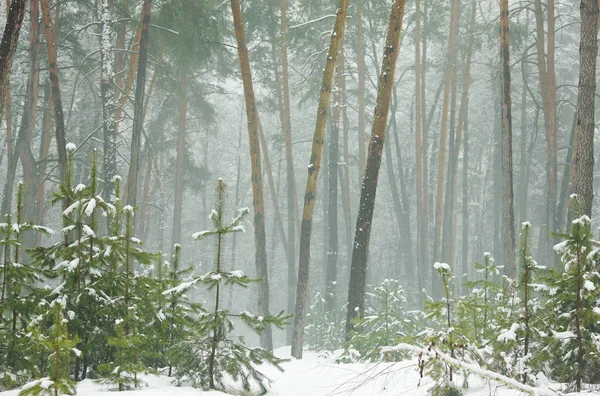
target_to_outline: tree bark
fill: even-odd
[[[183,66],[180,66],[179,77],[179,107],[177,145],[176,170],[173,220],[172,235],[172,240],[171,247],[181,243],[182,210],[183,202],[184,179],[185,149],[186,121],[187,111],[187,74]]]
[[[26,0],[12,0],[9,8],[3,35],[0,45],[0,114],[2,114],[5,101],[5,96],[9,89],[10,75],[14,55],[16,51],[20,29],[21,29],[26,7]]]
[[[53,31],[50,9],[50,0],[41,0],[41,4],[48,56],[48,66],[53,102],[56,141],[58,156],[58,163],[61,182],[65,182],[67,170],[66,136],[60,83],[58,74],[57,55],[57,46],[54,34],[58,33]]]
[[[259,286],[258,306],[260,314],[264,316],[269,315],[269,285],[267,261],[265,229],[265,217],[259,135],[259,119],[254,92],[251,72],[240,3],[239,0],[231,0],[231,5],[239,59],[244,91],[248,126],[249,142],[251,164],[254,217],[255,263],[258,277],[263,279]],[[270,352],[273,348],[271,329],[267,327],[261,335],[261,346]]]
[[[144,0],[142,8],[142,15],[141,34],[138,59],[133,121],[132,131],[131,150],[130,163],[127,182],[127,197],[126,201],[128,205],[135,207],[137,202],[137,184],[138,179],[142,129],[143,129],[143,114],[145,95],[146,73],[148,52],[149,30],[152,6],[152,0]]]
[[[111,24],[109,5],[108,0],[102,0],[100,5],[101,9],[101,25],[100,46],[101,68],[101,78],[100,83],[102,103],[103,129],[103,174],[104,184],[103,193],[105,201],[112,202],[112,196],[114,187],[114,183],[113,179],[117,172],[116,145],[114,110],[113,75],[113,64],[111,32],[110,22]]]
[[[444,190],[446,162],[446,151],[448,127],[449,109],[452,84],[452,79],[456,65],[456,55],[454,45],[458,27],[459,3],[460,0],[452,0],[447,52],[444,91],[442,110],[442,116],[438,156],[438,161],[437,184],[435,210],[435,223],[434,234],[433,255],[434,261],[440,261],[441,257],[441,253],[440,249],[441,245],[443,214]],[[432,266],[432,284],[438,284],[438,275]],[[441,289],[433,287],[434,298],[441,297]]]
[[[298,202],[292,144],[291,109],[290,100],[287,43],[287,0],[280,1],[281,45],[282,79],[283,125],[283,131],[285,142],[287,201],[288,257],[287,284],[288,288],[287,309],[289,314],[293,314],[294,310],[294,295],[297,282],[295,259],[296,253],[297,236],[300,232],[299,206]],[[287,336],[288,342],[291,342],[291,327],[288,325]]]
[[[580,58],[578,96],[577,103],[577,120],[574,145],[574,154],[572,170],[571,193],[577,194],[581,205],[581,215],[586,215],[591,218],[592,214],[593,187],[594,149],[595,107],[596,73],[596,62],[598,50],[598,2],[594,0],[581,0],[580,7],[581,22],[580,33],[580,45],[579,50]]]
[[[358,72],[358,132],[359,160],[358,167],[359,183],[362,183],[362,173],[365,168],[365,117],[366,113],[365,104],[365,61],[364,54],[363,31],[362,13],[363,7],[363,0],[358,0],[357,4],[356,37],[357,70]]]
[[[508,0],[500,0],[500,44],[501,66],[501,92],[502,128],[502,173],[503,231],[504,271],[507,276],[511,279],[516,279],[516,266],[515,251],[516,247],[515,238],[513,179],[512,148],[512,126],[511,103],[511,81],[509,47],[509,13]]]
[[[348,305],[346,327],[347,336],[354,328],[353,319],[358,315],[362,318],[364,314],[364,299],[366,283],[367,261],[372,221],[376,195],[378,179],[386,133],[386,129],[393,87],[397,57],[400,50],[399,43],[406,0],[395,0],[392,7],[379,80],[379,85],[367,161],[362,184],[358,217],[356,225],[348,294]]]
[[[319,102],[317,112],[317,118],[313,140],[305,192],[303,214],[300,239],[299,264],[298,282],[296,296],[296,304],[293,328],[291,355],[296,358],[302,358],[303,349],[304,321],[305,310],[308,298],[308,287],[310,263],[310,242],[313,214],[318,181],[318,177],[323,150],[323,143],[333,76],[337,58],[344,32],[349,0],[340,0],[332,35],[321,86]]]
[[[536,22],[536,40],[537,62],[543,107],[545,131],[547,150],[547,163],[546,170],[547,182],[546,223],[542,228],[542,232],[545,236],[543,253],[548,263],[553,266],[555,262],[555,254],[551,251],[553,246],[551,232],[555,231],[556,215],[557,173],[557,127],[556,104],[556,88],[554,66],[555,31],[554,0],[548,0],[546,8],[547,16],[547,51],[545,47],[543,15],[541,0],[535,0],[534,11]]]

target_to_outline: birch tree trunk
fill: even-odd
[[[362,319],[364,312],[364,299],[366,283],[367,261],[371,228],[376,195],[378,178],[386,134],[386,130],[394,81],[397,57],[400,50],[399,43],[406,0],[395,0],[392,6],[378,86],[378,91],[367,161],[362,184],[358,216],[356,225],[349,285],[346,330],[347,336],[354,328],[353,320],[358,314]]]
[[[262,281],[259,285],[258,308],[262,316],[269,316],[269,285],[267,261],[265,229],[265,217],[259,135],[259,116],[256,105],[251,72],[240,3],[239,0],[231,0],[231,5],[239,59],[245,98],[247,120],[248,124],[249,143],[251,164],[254,217],[255,261],[257,275]],[[271,352],[273,347],[271,330],[268,326],[261,335],[261,346]]]
[[[301,360],[303,351],[304,321],[305,310],[308,300],[308,287],[310,263],[310,242],[313,214],[318,181],[318,177],[323,151],[323,143],[333,76],[337,58],[345,28],[345,23],[349,4],[349,0],[340,0],[329,48],[327,55],[325,68],[320,93],[315,130],[312,143],[312,147],[308,170],[308,175],[305,192],[303,214],[300,239],[298,282],[296,296],[296,303],[292,338],[291,355]]]

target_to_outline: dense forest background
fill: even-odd
[[[126,202],[136,206],[135,234],[144,241],[144,250],[172,254],[174,244],[182,244],[181,262],[184,267],[199,265],[198,274],[211,267],[216,248],[192,242],[191,234],[210,227],[217,177],[229,186],[225,207],[256,209],[252,188],[256,145],[249,151],[247,110],[238,59],[238,46],[228,2],[209,0],[95,0],[60,1],[32,0],[26,10],[3,102],[0,166],[4,214],[14,211],[13,187],[19,179],[25,182],[25,219],[53,228],[61,227],[60,211],[52,209],[52,195],[63,176],[65,142],[76,144],[73,184],[87,183],[93,150],[99,154],[99,193],[109,202],[114,175],[122,175]],[[427,294],[439,299],[443,291],[434,262],[448,262],[459,279],[477,277],[474,263],[483,261],[487,251],[499,264],[507,263],[503,205],[502,108],[499,6],[495,0],[417,0],[406,3],[370,239],[366,283],[379,286],[385,279],[399,279],[411,307],[420,308]],[[305,180],[312,163],[311,149],[319,99],[338,1],[288,0],[244,0],[241,7],[255,95],[264,199],[266,273],[255,270],[255,238],[236,234],[225,246],[226,267],[267,279],[271,311],[294,313]],[[580,13],[579,2],[511,1],[508,9],[512,113],[512,184],[514,191],[514,230],[528,220],[534,227],[530,248],[539,265],[557,266],[554,232],[566,232],[578,101]],[[387,1],[352,0],[337,60],[331,99],[328,103],[323,153],[315,196],[307,296],[326,295],[330,309],[339,310],[347,301],[353,243],[390,9]],[[256,286],[226,295],[226,304],[242,309],[256,308]],[[292,330],[273,334],[277,345],[289,343]],[[50,240],[38,234],[24,242],[27,248]],[[61,127],[63,142],[55,142]]]

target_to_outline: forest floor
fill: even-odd
[[[399,396],[426,396],[435,382],[427,377],[420,379],[416,359],[393,363],[363,363],[337,364],[334,355],[306,351],[302,360],[293,359],[283,364],[284,373],[272,367],[264,367],[263,371],[272,381],[268,389],[268,395],[279,396]],[[126,396],[164,396],[168,395],[189,396],[222,396],[226,394],[217,391],[207,392],[188,387],[177,387],[171,384],[172,379],[165,376],[148,375],[143,377],[146,384],[143,388],[122,392],[117,392],[87,379],[78,384],[77,394],[87,396],[115,395]],[[520,395],[520,392],[494,382],[489,382],[473,376],[468,377],[468,389],[462,389],[464,396],[503,396]],[[276,355],[289,358],[289,347],[276,349]],[[0,396],[16,396],[19,390],[0,392]],[[464,377],[458,376],[454,382],[461,388],[464,381]],[[600,395],[600,392],[582,392],[581,395]],[[551,388],[561,388],[557,384]]]

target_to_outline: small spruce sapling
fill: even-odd
[[[308,324],[305,328],[305,336],[307,347],[315,351],[333,351],[342,347],[345,335],[344,322],[335,319],[337,316],[341,318],[344,311],[336,312],[327,311],[326,302],[321,293],[316,293],[312,304],[309,308],[309,311],[306,315]]]
[[[282,329],[287,323],[289,316],[284,316],[283,312],[265,317],[254,315],[248,312],[233,314],[221,307],[221,289],[222,285],[248,287],[252,281],[242,271],[236,270],[228,271],[224,269],[222,250],[224,237],[228,234],[245,231],[241,223],[249,213],[248,209],[241,209],[231,223],[224,223],[225,185],[219,178],[217,189],[217,208],[210,213],[214,229],[198,232],[193,235],[194,239],[201,240],[214,235],[217,241],[215,270],[175,288],[180,292],[199,282],[215,293],[214,309],[198,315],[186,339],[175,345],[173,351],[176,378],[180,382],[189,381],[196,387],[207,389],[225,389],[224,379],[226,374],[236,383],[240,384],[248,392],[254,384],[266,393],[265,382],[268,378],[256,367],[263,363],[269,363],[281,370],[280,364],[284,361],[263,348],[253,348],[246,346],[242,337],[233,336],[232,332],[234,328],[233,318],[241,319],[255,333],[260,334],[269,326],[273,325]]]
[[[49,369],[49,376],[31,382],[23,386],[22,390],[19,392],[19,396],[40,395],[56,396],[64,394],[72,395],[76,393],[75,382],[71,379],[70,372],[71,362],[74,356],[79,357],[82,353],[74,347],[78,344],[78,339],[70,339],[67,324],[72,316],[68,311],[64,315],[67,305],[67,296],[61,295],[50,303],[50,308],[47,314],[53,322],[49,336],[45,336],[34,328],[34,334],[36,334],[48,355]]]

